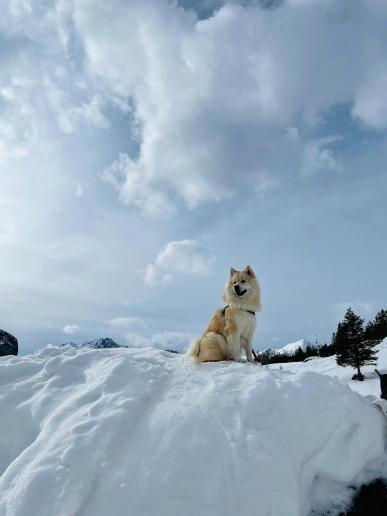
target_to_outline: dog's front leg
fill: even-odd
[[[252,351],[253,342],[252,335],[247,339],[246,350],[246,357],[248,362],[255,362],[254,357]]]
[[[240,333],[236,331],[233,331],[227,335],[227,342],[229,350],[229,355],[231,359],[237,362],[241,362],[241,356]]]

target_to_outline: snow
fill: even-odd
[[[378,350],[377,357],[377,366],[372,365],[362,367],[361,370],[365,376],[365,380],[361,382],[351,379],[356,372],[352,367],[347,367],[337,366],[335,356],[326,357],[326,358],[315,357],[311,360],[304,362],[292,362],[280,364],[272,364],[268,367],[273,370],[281,368],[285,371],[300,372],[308,372],[312,371],[321,374],[338,378],[343,384],[347,385],[353,390],[365,396],[369,396],[380,397],[380,382],[378,376],[374,371],[376,366],[381,373],[387,373],[387,338],[375,348]]]
[[[366,398],[349,389],[342,379],[333,377],[332,364],[319,363],[320,374],[313,371],[314,361],[283,370],[246,363],[211,363],[194,366],[184,356],[153,349],[80,349],[47,347],[32,355],[0,358],[0,514],[10,516],[124,516],[236,516],[307,516],[311,510],[342,502],[347,495],[346,486],[380,472],[384,458],[384,417]]]

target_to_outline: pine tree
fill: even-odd
[[[366,334],[367,338],[372,339],[382,340],[387,337],[387,310],[381,309],[376,315],[374,320],[369,322],[366,327]]]
[[[306,357],[306,355],[303,349],[299,346],[293,355],[293,360],[291,361],[299,362],[303,361]]]
[[[333,333],[331,342],[330,346],[334,351],[334,353],[337,353],[337,350],[342,349],[345,347],[346,338],[345,335],[345,330],[342,322],[339,322],[337,328],[336,332]]]
[[[364,328],[364,320],[359,316],[355,314],[351,308],[348,308],[343,321],[339,324],[333,340],[336,347],[336,361],[338,365],[346,366],[348,365],[354,367],[357,371],[357,378],[363,381],[363,376],[361,372],[360,367],[364,365],[376,363],[376,352],[374,348],[379,341],[366,335]]]
[[[336,354],[336,350],[335,345],[334,343],[329,344],[325,343],[319,348],[319,356],[322,357],[326,357],[331,356]],[[335,333],[334,333],[332,338],[332,342],[333,341],[335,337]]]

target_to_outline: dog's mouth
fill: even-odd
[[[247,290],[248,289],[243,289],[241,288],[237,285],[236,284],[233,288],[235,294],[239,297],[241,297],[246,294]]]

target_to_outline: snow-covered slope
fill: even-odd
[[[103,350],[46,348],[31,356],[0,358],[0,514],[8,516],[228,516],[243,515],[305,516],[322,500],[328,505],[338,500],[344,492],[341,487],[355,481],[368,465],[376,468],[383,455],[383,416],[367,400],[333,378],[311,372],[272,370],[248,363],[189,364],[184,356],[150,349],[109,349]]]
[[[380,396],[380,382],[378,377],[374,371],[375,367],[382,373],[387,373],[387,338],[375,348],[378,350],[377,357],[377,366],[366,366],[361,368],[362,371],[365,375],[365,380],[362,382],[350,380],[356,371],[350,367],[337,366],[335,356],[323,358],[317,357],[312,357],[306,362],[292,362],[280,364],[272,364],[268,367],[273,370],[281,368],[285,371],[290,372],[290,371],[299,373],[304,372],[314,372],[337,378],[353,390],[363,395],[372,395],[378,397]]]

